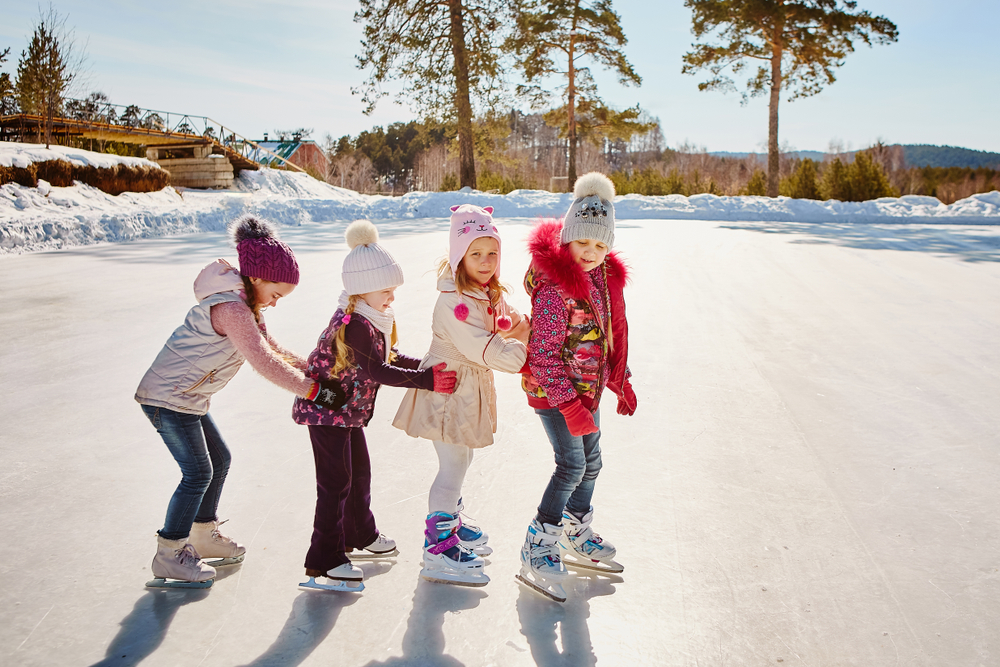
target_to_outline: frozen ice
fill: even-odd
[[[315,501],[312,455],[306,430],[290,420],[290,396],[245,368],[213,401],[212,413],[235,456],[220,508],[226,532],[249,547],[244,563],[227,568],[207,591],[155,591],[144,588],[166,504],[179,477],[176,465],[131,396],[142,374],[192,303],[191,282],[200,268],[217,257],[236,258],[221,230],[0,257],[2,405],[0,416],[0,591],[0,663],[8,665],[631,665],[984,665],[1000,663],[1000,524],[996,488],[1000,472],[1000,307],[1000,227],[985,224],[643,220],[619,214],[616,243],[635,271],[628,299],[631,364],[639,406],[634,418],[619,417],[609,401],[602,412],[604,467],[596,485],[594,528],[617,546],[622,576],[574,576],[562,606],[517,585],[520,545],[553,466],[551,450],[514,377],[497,373],[499,420],[496,444],[477,453],[463,491],[467,511],[491,536],[490,585],[477,590],[420,581],[421,530],[436,460],[432,447],[389,426],[403,391],[383,387],[367,436],[373,460],[373,509],[380,529],[400,544],[396,560],[357,563],[367,575],[363,594],[300,590]],[[267,313],[268,329],[286,346],[307,354],[336,306],[344,255],[343,224],[307,221],[281,231],[302,265],[300,288]],[[421,356],[429,344],[435,260],[447,251],[444,217],[376,219],[384,245],[400,262],[406,278],[395,303],[403,352]],[[532,213],[502,220],[503,276],[521,310],[529,305],[520,285]],[[214,205],[246,194],[219,193]]]

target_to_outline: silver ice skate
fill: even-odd
[[[303,588],[328,591],[351,592],[355,593],[363,591],[365,587],[363,580],[363,571],[349,563],[345,563],[324,573],[319,570],[313,570],[307,569],[308,580],[298,585]],[[322,583],[317,581],[318,576],[326,579],[331,583]]]
[[[567,599],[562,584],[568,573],[561,561],[557,542],[562,534],[561,526],[540,523],[536,518],[529,526],[524,544],[521,550],[521,570],[515,578],[531,589],[557,602],[563,602]]]
[[[615,547],[600,537],[591,527],[594,513],[592,507],[584,516],[578,517],[570,511],[565,511],[562,520],[563,536],[559,543],[562,558],[566,567],[612,574],[624,572],[624,566],[613,560],[616,553]]]

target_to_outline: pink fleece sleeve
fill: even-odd
[[[303,371],[307,368],[308,364],[307,360],[281,345],[268,333],[264,333],[265,339],[274,351],[287,362],[294,367]]]
[[[302,371],[285,362],[271,346],[259,329],[253,317],[252,311],[244,304],[236,302],[225,302],[211,307],[212,327],[221,335],[228,336],[236,348],[259,374],[276,385],[302,397],[308,397],[313,388],[314,382],[305,376]]]
[[[531,331],[528,348],[529,353],[528,362],[532,374],[539,385],[546,393],[546,397],[550,406],[556,407],[568,401],[575,399],[578,395],[567,373],[562,357],[562,349],[566,336],[568,321],[565,302],[556,289],[549,285],[544,285],[532,296],[532,310]]]

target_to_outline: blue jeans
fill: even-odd
[[[221,493],[231,463],[231,455],[210,414],[196,415],[174,411],[167,408],[143,405],[142,409],[165,443],[181,469],[182,478],[168,505],[164,527],[158,532],[162,538],[175,540],[189,537],[193,521],[206,522],[217,520],[217,510]]]
[[[557,408],[547,409],[534,409],[540,418],[554,451],[556,468],[545,491],[536,517],[540,522],[555,525],[561,522],[563,511],[568,510],[580,516],[589,512],[597,476],[602,466],[600,444],[600,431],[584,436],[574,436],[570,434],[564,418]],[[600,426],[599,411],[594,414],[595,425]]]

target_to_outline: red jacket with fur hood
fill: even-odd
[[[528,395],[529,404],[537,408],[553,408],[578,397],[587,409],[596,412],[605,385],[621,398],[625,396],[630,374],[627,366],[628,346],[628,331],[623,290],[628,278],[627,267],[616,252],[609,253],[601,266],[587,272],[573,260],[568,247],[561,243],[562,221],[546,220],[539,223],[528,237],[532,262],[525,276],[524,285],[532,300],[532,330],[528,348],[528,372],[523,375],[522,386]]]

